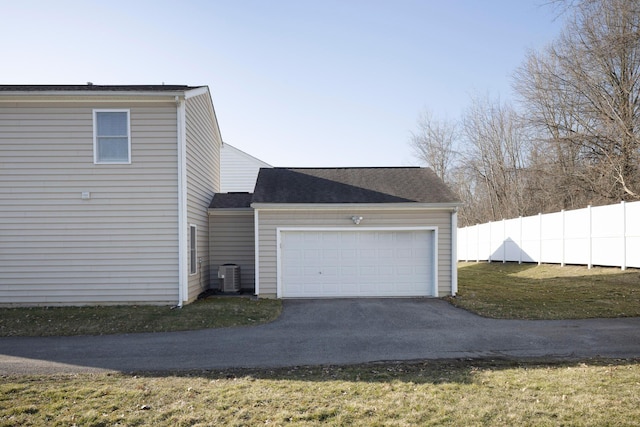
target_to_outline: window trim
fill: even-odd
[[[198,274],[198,269],[198,240],[197,233],[198,235],[197,225],[193,224],[189,224],[189,275],[192,276]]]
[[[132,155],[131,150],[131,140],[130,109],[93,109],[93,144],[94,164],[131,164]],[[128,157],[126,161],[98,161],[98,133],[97,118],[98,114],[103,112],[122,112],[126,113],[127,121],[127,143]]]

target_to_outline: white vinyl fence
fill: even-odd
[[[457,241],[458,261],[470,261],[532,262],[543,263],[568,264],[608,266],[640,268],[640,202],[622,203],[619,204],[524,217],[481,224],[458,229]]]

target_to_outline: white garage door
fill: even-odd
[[[280,263],[281,297],[384,297],[407,296],[429,296],[434,294],[433,289],[434,266],[433,259],[433,231],[428,230],[390,231],[312,231],[281,231]]]

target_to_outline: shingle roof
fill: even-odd
[[[166,92],[183,91],[198,88],[203,86],[171,85],[99,85],[87,84],[85,85],[0,85],[0,92],[28,92],[51,91],[76,91],[97,92],[101,91],[126,92],[130,91],[135,92],[147,91],[154,92]]]
[[[380,168],[271,168],[260,169],[253,197],[253,203],[406,203],[411,202],[420,203],[459,204],[459,199],[430,168],[408,167],[384,167]]]
[[[210,204],[209,208],[224,209],[228,209],[249,208],[251,204],[253,193],[230,192],[232,193],[216,193],[213,198]]]

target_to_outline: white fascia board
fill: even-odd
[[[173,100],[177,96],[184,96],[186,92],[180,91],[163,92],[139,91],[97,91],[93,92],[79,91],[71,91],[67,92],[59,91],[44,91],[40,92],[3,92],[0,96],[0,102],[74,102],[90,100],[92,101],[119,100],[130,102],[156,102],[159,100]]]
[[[334,204],[315,204],[313,203],[305,204],[258,203],[252,203],[251,207],[255,209],[260,209],[274,211],[305,210],[303,211],[314,210],[346,210],[350,209],[367,210],[443,210],[456,211],[461,204],[455,203],[431,204],[433,203],[395,203],[347,204],[338,203]]]
[[[197,88],[188,90],[184,92],[185,99],[190,99],[190,98],[209,93],[209,89],[208,86],[203,86]]]
[[[302,232],[306,231],[329,232],[358,232],[381,231],[438,231],[438,226],[374,226],[362,227],[358,225],[348,225],[350,226],[340,227],[330,226],[326,227],[320,226],[310,226],[288,227],[276,227],[277,233],[286,232]]]

